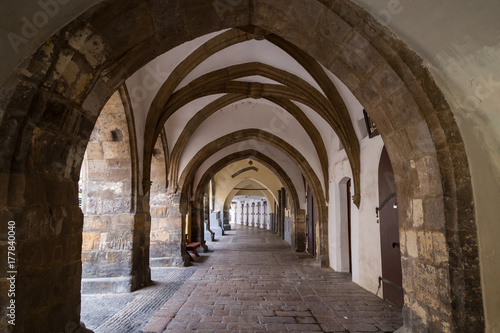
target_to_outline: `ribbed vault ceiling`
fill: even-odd
[[[153,60],[130,77],[126,82],[135,115],[137,131],[144,134],[144,142],[139,142],[139,147],[144,148],[144,159],[140,161],[145,177],[149,174],[153,149],[158,136],[165,130],[169,154],[168,181],[173,191],[186,186],[191,189],[191,195],[196,194],[206,172],[226,158],[224,169],[228,167],[227,157],[249,149],[276,163],[275,167],[287,174],[288,187],[293,187],[295,201],[305,192],[302,176],[328,198],[329,168],[332,153],[331,144],[337,139],[350,164],[355,187],[355,194],[359,196],[360,154],[359,141],[362,131],[358,122],[362,117],[362,106],[336,77],[303,51],[277,36],[249,28],[232,29],[204,36],[179,46]]]

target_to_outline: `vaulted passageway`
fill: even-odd
[[[465,146],[447,101],[418,56],[363,9],[350,1],[312,1],[242,0],[222,9],[211,2],[178,2],[176,7],[161,1],[110,0],[91,7],[49,39],[2,82],[0,133],[7,139],[1,149],[2,215],[18,224],[19,279],[24,285],[17,297],[19,323],[15,330],[32,332],[61,331],[67,322],[78,326],[82,268],[81,254],[111,246],[109,253],[96,252],[104,266],[124,257],[119,274],[105,274],[99,278],[125,278],[131,291],[150,284],[150,268],[189,265],[187,242],[208,251],[207,241],[231,233],[228,214],[233,196],[257,192],[267,200],[271,229],[295,251],[310,253],[316,266],[352,273],[352,282],[376,294],[381,273],[380,233],[375,209],[379,204],[376,167],[384,146],[391,160],[398,197],[399,230],[404,296],[403,317],[406,330],[451,332],[465,326],[478,331],[485,329],[473,193]],[[106,102],[118,91],[129,120],[131,179],[126,232],[113,222],[98,237],[111,239],[121,232],[125,239],[99,244],[90,241],[78,203],[77,184],[85,152],[94,144],[88,141]],[[247,206],[247,223],[255,223],[256,201]],[[46,281],[58,281],[57,287],[44,289]],[[6,290],[7,278],[3,276],[2,292]],[[1,306],[10,301],[3,295]]]

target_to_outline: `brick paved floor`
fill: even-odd
[[[200,332],[254,332],[265,331],[278,332],[282,331],[295,332],[321,331],[326,332],[392,332],[402,326],[401,308],[386,302],[351,282],[349,274],[337,273],[328,268],[320,268],[314,265],[314,259],[293,253],[288,246],[270,231],[236,225],[237,230],[232,230],[215,243],[210,243],[209,248],[214,252],[202,254],[202,258],[196,258],[197,270],[161,308],[150,320],[143,332],[184,332],[196,330]]]

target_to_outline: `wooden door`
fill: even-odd
[[[316,254],[316,248],[315,225],[315,220],[314,203],[314,199],[311,191],[308,185],[307,192],[307,215],[306,219],[307,243],[307,252],[313,256],[317,255]]]
[[[395,187],[394,175],[390,159],[384,146],[380,160],[378,173],[379,187],[379,205],[378,212],[379,216],[382,265],[382,272],[383,294],[384,299],[401,306],[403,305],[402,273],[401,266],[401,258],[399,240],[398,218],[397,199]]]

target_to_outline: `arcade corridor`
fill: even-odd
[[[169,330],[367,331],[434,332],[500,332],[500,224],[495,222],[500,214],[500,37],[500,2],[491,0],[458,1],[313,0],[39,0],[21,0],[2,3],[0,50],[0,240],[0,319],[0,333],[84,333],[86,324],[97,332],[136,332],[145,324],[151,332]],[[116,328],[109,321],[112,317],[134,321],[129,328]],[[87,317],[84,308],[96,309],[101,303],[106,307],[99,318]],[[189,252],[195,245],[201,255],[191,268]],[[115,294],[114,301],[90,300],[95,295]]]

